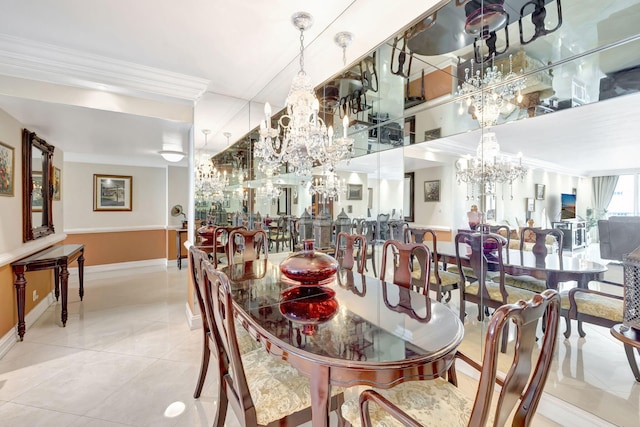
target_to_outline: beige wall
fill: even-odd
[[[2,259],[2,255],[16,249],[22,245],[22,184],[21,180],[22,174],[22,155],[21,138],[22,124],[7,114],[2,110],[0,110],[0,141],[7,145],[14,147],[14,196],[10,197],[0,196],[0,212],[2,212],[0,219],[0,259]]]

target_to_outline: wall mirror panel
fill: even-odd
[[[49,235],[54,233],[52,214],[53,183],[52,178],[53,169],[52,162],[54,147],[40,138],[33,132],[23,129],[23,174],[22,178],[23,196],[23,241],[25,242]]]

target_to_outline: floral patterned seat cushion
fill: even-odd
[[[529,276],[523,275],[521,276],[505,275],[505,284],[510,286],[527,290],[538,293],[540,293],[547,289],[546,282],[545,280],[539,279]],[[494,277],[492,281],[499,282],[499,277]]]
[[[241,356],[250,393],[255,406],[258,424],[265,425],[311,406],[310,391],[310,383],[309,379],[299,374],[297,370],[288,363],[278,359],[261,349],[257,349]],[[335,387],[331,389],[333,396],[343,392],[341,388]]]
[[[388,390],[376,390],[405,412],[425,426],[449,427],[460,426],[467,426],[469,417],[473,406],[473,398],[465,395],[458,388],[441,378],[433,380],[423,381],[411,381],[402,383]],[[377,427],[403,426],[399,422],[373,402],[369,402],[369,408],[372,424]],[[345,402],[342,407],[342,413],[345,419],[355,426],[361,426],[358,397]],[[492,416],[487,425],[493,425],[493,417]]]
[[[508,303],[514,303],[520,300],[524,300],[526,301],[532,298],[536,294],[533,292],[509,286],[505,286],[508,294]],[[487,280],[486,285],[489,295],[492,300],[500,301],[502,298],[499,285]],[[465,292],[477,295],[479,287],[476,282],[465,287]]]
[[[623,300],[609,298],[594,294],[582,292],[577,292],[575,296],[578,312],[584,314],[611,320],[617,322],[623,322]]]
[[[236,321],[235,324],[236,337],[238,342],[239,349],[241,354],[247,353],[257,349],[261,348],[261,346],[257,340],[253,338],[247,330],[243,327],[239,321]]]

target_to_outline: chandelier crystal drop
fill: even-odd
[[[304,31],[312,25],[312,17],[303,11],[293,15],[292,19],[294,26],[300,30],[300,69],[293,81],[286,102],[286,112],[278,118],[276,128],[272,127],[271,105],[265,104],[265,120],[261,122],[259,132],[260,137],[255,148],[255,156],[258,169],[269,176],[283,165],[288,164],[290,170],[301,176],[310,176],[314,163],[329,164],[332,170],[339,161],[352,157],[353,139],[346,136],[349,123],[348,116],[343,121],[343,136],[335,139],[332,126],[327,127],[324,121],[319,115],[319,102],[310,78],[304,70]]]
[[[515,97],[518,102],[522,101],[521,91],[526,88],[526,79],[513,72],[512,67],[512,56],[509,55],[509,72],[503,75],[502,69],[494,65],[487,67],[483,75],[479,69],[474,72],[473,61],[471,61],[471,70],[465,68],[465,81],[458,88],[458,95],[463,97],[460,104],[459,112],[463,113],[467,109],[483,128],[496,125],[501,112],[514,107],[511,102]]]

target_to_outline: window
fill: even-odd
[[[613,195],[607,209],[607,216],[629,216],[638,215],[639,210],[638,207],[638,174],[631,175],[620,175]]]

